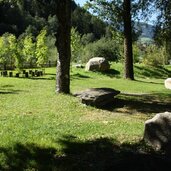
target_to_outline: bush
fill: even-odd
[[[95,42],[89,44],[85,46],[81,54],[81,61],[83,62],[87,62],[90,58],[95,57],[103,57],[110,61],[116,61],[120,58],[120,54],[118,45],[116,44],[114,40],[103,38],[101,38],[101,39]]]
[[[146,66],[147,65],[156,66],[154,67],[160,66],[165,64],[165,56],[164,49],[156,46],[154,45],[149,45],[151,46],[147,47],[145,57],[144,55],[143,62]]]
[[[133,59],[134,63],[139,63],[141,59],[141,53],[140,49],[136,43],[134,43],[133,46]]]
[[[86,33],[88,34],[84,34],[81,38],[81,44],[85,46],[86,45],[93,42],[94,40],[95,42],[95,37],[93,33]]]

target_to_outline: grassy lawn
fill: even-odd
[[[123,72],[122,64],[112,64],[112,69],[107,73],[84,72],[84,69],[71,68],[71,93],[94,87],[107,87],[116,89],[122,92],[117,97],[114,104],[104,109],[98,109],[88,106],[82,105],[79,100],[71,95],[60,95],[55,94],[55,78],[56,68],[46,68],[46,76],[31,78],[18,78],[0,77],[0,170],[30,170],[60,171],[69,170],[94,170],[98,171],[103,170],[120,170],[125,168],[128,170],[154,170],[159,169],[158,162],[160,160],[160,166],[165,167],[169,164],[162,155],[154,152],[143,144],[142,140],[145,120],[153,117],[156,113],[160,112],[171,111],[171,91],[164,88],[164,79],[171,75],[171,67],[166,68],[168,69],[147,67],[140,65],[135,65],[135,81],[129,81],[122,78]],[[141,159],[137,162],[137,156]]]

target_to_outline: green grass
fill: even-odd
[[[135,81],[129,81],[122,78],[123,72],[122,64],[113,64],[109,73],[103,73],[87,72],[82,69],[71,68],[71,92],[74,93],[88,88],[97,87],[110,87],[121,91],[121,95],[118,95],[114,104],[105,109],[97,109],[93,107],[82,105],[78,99],[70,95],[55,94],[55,78],[56,68],[47,68],[45,76],[37,78],[16,78],[0,77],[0,166],[0,170],[61,170],[104,170],[108,168],[107,163],[113,163],[110,167],[119,167],[120,161],[126,161],[125,155],[139,155],[143,158],[142,163],[147,161],[138,151],[145,147],[141,142],[143,136],[144,124],[145,120],[152,117],[155,113],[159,112],[170,111],[171,99],[170,91],[165,89],[163,82],[170,74],[170,68],[165,69],[163,68],[156,69],[138,65],[135,68]],[[156,162],[155,158],[148,153],[151,162]],[[115,163],[112,162],[115,158]]]

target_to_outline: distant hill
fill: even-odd
[[[142,33],[140,37],[143,37],[153,39],[154,35],[154,31],[155,27],[152,25],[145,23],[140,23],[140,25]]]
[[[136,29],[141,31],[141,34],[139,38],[139,41],[141,41],[141,43],[152,43],[153,41],[154,35],[154,31],[155,27],[153,25],[145,23],[138,23],[134,25],[136,26],[135,27]]]

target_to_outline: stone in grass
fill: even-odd
[[[144,140],[155,149],[158,150],[165,150],[170,153],[171,147],[171,113],[167,112],[163,113],[160,113],[156,114],[153,118],[146,121],[145,124],[144,136]]]
[[[165,88],[170,89],[171,89],[171,78],[167,78],[164,82],[165,86]]]
[[[99,72],[108,71],[110,69],[110,65],[109,63],[105,58],[101,57],[93,57],[95,58],[91,58],[86,65],[85,70],[88,71],[101,71]]]
[[[114,96],[118,95],[120,92],[120,91],[109,88],[92,88],[88,89],[85,89],[87,90],[77,93],[74,94],[74,95],[80,98],[82,103],[88,105],[98,107],[100,108],[105,106],[105,105],[109,104],[114,101]]]
[[[77,68],[83,68],[85,67],[81,64],[75,64],[74,67]]]

